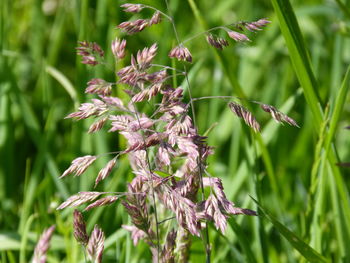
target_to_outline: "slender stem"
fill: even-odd
[[[158,224],[161,224],[165,222],[176,218],[174,215],[173,217],[167,218],[159,222]]]
[[[174,71],[177,71],[183,74],[184,76],[185,74],[186,73],[182,71],[172,67],[159,64],[151,64],[151,66],[160,67],[164,68],[165,69],[170,69]]]
[[[87,262],[86,249],[86,247],[82,245],[81,246],[84,256],[84,262]]]
[[[156,201],[154,186],[153,179],[152,173],[153,174],[152,170],[149,156],[147,147],[145,147],[146,159],[147,163],[147,167],[149,171],[150,175],[150,185],[152,200],[152,204],[154,208],[155,219],[156,223],[156,235],[157,243],[156,241],[157,253],[157,261],[155,262],[159,263],[160,251],[160,240],[159,225]],[[136,106],[135,102],[131,100],[134,110],[133,114],[134,114],[138,122],[139,126],[140,128],[141,126],[140,117],[138,112]],[[143,133],[141,133],[143,144],[146,145],[146,141],[145,137]],[[154,244],[152,240],[151,239],[151,243]],[[133,86],[134,90],[135,86]]]
[[[168,19],[171,23],[174,29],[174,33],[175,33],[178,44],[182,43],[183,44],[196,38],[204,34],[206,34],[212,31],[220,29],[224,29],[226,31],[231,30],[226,26],[236,26],[242,23],[242,22],[233,23],[222,26],[214,27],[203,32],[198,33],[191,37],[187,39],[182,42],[179,41],[179,39],[175,25],[172,17],[166,14],[158,9],[154,7],[142,4],[142,5],[144,8],[148,8],[154,10],[158,12]],[[169,11],[169,6],[167,0],[164,1],[166,1],[167,8]]]
[[[182,44],[183,44],[192,40],[202,35],[207,34],[210,32],[217,30],[222,29],[228,32],[232,30],[227,27],[230,26],[237,27],[237,25],[241,24],[241,22],[237,22],[239,23],[227,24],[228,25],[214,27],[205,31],[198,33],[191,37],[183,41]]]
[[[119,195],[117,196],[122,197],[128,195],[137,195],[144,194],[144,192],[132,192],[134,193],[126,192],[98,192],[102,195],[104,194],[108,194]]]
[[[195,114],[194,104],[192,102],[192,97],[193,99],[191,92],[190,83],[188,78],[187,69],[185,65],[184,64],[184,69],[186,73],[185,75],[186,81],[188,88],[189,95],[190,99],[190,103],[192,112],[192,116],[194,125],[196,128],[197,129],[196,119]]]
[[[190,83],[188,77],[188,72],[186,67],[184,64],[184,69],[186,81],[188,88],[189,95],[190,99],[190,103],[192,111],[192,115],[194,126],[197,128],[195,116],[195,111],[193,101],[193,96],[192,98]],[[210,249],[209,236],[208,225],[206,221],[205,223],[205,233],[204,242],[206,254],[206,263],[210,263],[210,253],[211,255]],[[201,163],[201,150],[199,146],[199,155],[197,159],[197,164],[199,168],[200,181],[201,195],[201,199],[204,200],[204,194],[203,177],[202,172],[203,174]],[[176,28],[173,18],[170,19],[178,45],[181,43]],[[169,3],[168,5],[168,0],[165,0],[166,5],[168,12],[170,12]]]
[[[150,174],[151,184],[150,184],[152,199],[154,210],[156,225],[156,233],[157,245],[156,243],[157,249],[157,263],[159,262],[160,250],[160,242],[159,225],[157,209],[155,196],[155,192],[153,184],[153,179],[151,166],[148,152],[147,148],[145,148],[147,164]],[[140,119],[138,113],[139,112],[135,112],[135,115],[140,126],[141,127]],[[146,141],[143,133],[142,136],[142,137],[144,145],[146,145]],[[132,102],[134,108],[136,109],[136,106],[134,102]]]
[[[248,102],[260,105],[264,105],[264,103],[257,101],[248,99],[235,96],[206,96],[202,97],[194,98],[193,97],[192,102],[203,100],[210,99],[221,99],[228,100],[235,99],[243,101],[248,101]]]
[[[205,237],[204,238],[204,242],[206,254],[206,263],[210,263],[211,261],[211,249],[209,239],[209,234],[207,221],[205,221],[205,228],[204,233]],[[203,166],[201,165],[201,161],[200,159],[202,155],[202,150],[200,146],[199,148],[199,154],[198,158],[199,170],[200,180],[201,190],[201,194],[202,202],[205,198],[204,193],[203,174]]]
[[[184,75],[184,72],[180,70],[176,69],[172,67],[160,64],[152,64],[154,63],[150,64],[150,67],[160,67],[165,69],[169,69],[180,72],[181,73]],[[109,82],[113,84],[117,84],[119,82]],[[139,66],[140,64],[141,63],[136,63],[135,65]],[[107,65],[105,62],[104,65]]]
[[[208,33],[215,30],[222,29],[227,30],[226,27],[220,26],[216,27],[215,27],[205,31],[198,33],[191,37],[183,41],[182,44],[183,44],[192,40],[200,36]]]
[[[180,41],[173,18],[171,16],[170,18],[170,22],[171,22],[178,45],[180,45],[181,42]],[[190,85],[187,72],[186,66],[184,64],[184,69],[186,81],[188,86],[188,90],[190,98],[190,101],[192,101],[192,97],[191,92]],[[196,127],[196,123],[194,107],[193,103],[191,103],[192,115],[195,128]],[[165,0],[165,1],[167,8],[168,12],[170,12],[168,1],[169,0]]]
[[[172,21],[172,18],[163,12],[156,8],[151,6],[142,4],[142,5],[144,8],[148,8],[154,10],[158,12],[168,19],[168,20]]]
[[[212,99],[240,99],[240,98],[233,96],[203,96],[205,97],[194,98],[193,97],[192,102],[199,101],[199,100]]]

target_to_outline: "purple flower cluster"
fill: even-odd
[[[114,84],[101,79],[94,78],[87,83],[86,92],[98,96],[89,103],[83,103],[76,112],[71,113],[66,117],[80,120],[94,117],[96,121],[89,127],[89,132],[97,132],[107,125],[110,132],[119,132],[127,141],[127,147],[117,152],[96,177],[95,186],[110,175],[117,163],[117,158],[122,155],[128,155],[131,168],[135,176],[124,193],[82,192],[72,196],[60,205],[58,209],[88,204],[85,210],[114,203],[120,199],[133,224],[132,226],[122,226],[130,232],[135,245],[142,239],[149,244],[156,260],[162,262],[174,262],[175,257],[182,262],[187,260],[190,243],[190,235],[199,236],[204,226],[203,222],[212,221],[217,229],[224,233],[227,225],[227,217],[238,214],[257,215],[254,211],[238,208],[226,198],[221,180],[206,174],[208,156],[213,155],[213,148],[207,145],[206,138],[200,135],[189,113],[189,104],[184,102],[182,87],[172,87],[169,83],[169,77],[166,66],[157,71],[152,64],[157,54],[158,44],[154,44],[130,56],[130,64],[118,70],[116,74],[118,81]],[[104,234],[97,226],[88,238],[81,214],[75,212],[74,232],[77,240],[86,247],[90,259],[100,262],[102,257]],[[97,43],[79,42],[78,52],[83,58],[82,63],[94,66],[103,62],[104,53]],[[161,21],[162,12],[156,11],[150,19],[141,19],[121,23],[118,27],[128,34],[133,34]],[[73,160],[70,166],[61,177],[71,174],[79,176],[99,157],[87,155]],[[254,117],[242,106],[233,102],[228,105],[235,114],[256,130],[261,129]],[[182,43],[169,51],[169,57],[192,63],[192,54]],[[111,50],[117,62],[126,58],[126,40],[116,38],[111,45]],[[292,120],[271,106],[263,105],[263,109],[271,114],[276,120],[292,123]],[[209,44],[219,49],[228,45],[228,41],[205,32]],[[270,21],[264,20],[250,23],[241,23],[240,25],[250,31],[258,31]],[[111,95],[113,86],[122,86],[130,98],[127,102]],[[140,111],[139,103],[152,100],[159,101],[154,105],[154,110],[150,115]],[[137,13],[148,6],[137,4],[123,4],[124,12]],[[249,41],[248,37],[235,31],[227,30],[228,36],[237,41]],[[164,227],[164,223],[175,218],[177,223],[177,230],[168,231],[168,227]],[[160,236],[166,236],[165,245],[160,245]],[[210,195],[204,195],[204,188],[210,188]],[[200,190],[204,199],[199,197]]]
[[[94,66],[98,64],[100,64],[100,60],[104,58],[104,52],[98,44],[93,42],[82,41],[78,43],[79,47],[76,48],[77,52],[78,55],[82,56],[82,63]]]

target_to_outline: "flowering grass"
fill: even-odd
[[[72,210],[55,211],[57,207],[73,195],[90,191],[102,192],[104,198],[115,192],[124,193],[134,176],[131,172],[129,160],[123,154],[112,160],[105,153],[126,149],[129,145],[123,137],[105,132],[94,132],[103,127],[103,117],[97,124],[86,119],[76,123],[62,118],[76,111],[81,104],[97,97],[83,92],[88,85],[90,94],[99,91],[104,97],[111,92],[110,83],[116,82],[112,68],[107,69],[88,57],[86,63],[97,64],[92,69],[80,64],[81,60],[73,53],[78,41],[97,42],[105,52],[103,56],[111,66],[116,56],[121,58],[158,42],[156,63],[168,65],[168,72],[177,75],[171,68],[180,68],[185,63],[192,97],[221,96],[240,98],[228,107],[226,99],[205,99],[192,102],[199,134],[208,137],[207,143],[215,148],[215,154],[208,159],[208,173],[221,180],[228,200],[234,201],[236,205],[258,211],[259,217],[230,217],[224,236],[213,223],[208,224],[209,240],[191,236],[190,262],[204,262],[206,255],[203,243],[210,244],[212,262],[299,262],[313,261],[346,262],[350,256],[347,247],[350,238],[348,189],[349,159],[349,119],[348,96],[349,76],[345,74],[349,59],[347,50],[349,17],[346,5],[339,1],[333,3],[298,1],[289,6],[288,1],[222,1],[214,4],[209,1],[189,2],[170,1],[170,10],[182,41],[210,28],[241,21],[256,21],[267,16],[271,22],[262,32],[247,34],[248,42],[234,45],[234,38],[243,37],[231,34],[233,39],[228,39],[223,30],[184,43],[191,55],[184,49],[173,50],[169,55],[169,47],[177,47],[170,23],[158,23],[153,11],[142,10],[143,15],[126,15],[119,7],[122,3],[111,1],[66,1],[22,2],[2,1],[1,6],[1,69],[0,136],[1,154],[0,185],[1,189],[0,238],[1,262],[27,262],[32,258],[37,243],[42,233],[55,224],[55,228],[47,254],[47,262],[82,262],[84,255],[74,237]],[[142,241],[135,248],[125,226],[132,224],[118,198],[102,200],[113,205],[84,211],[87,235],[93,236],[89,242],[84,241],[90,252],[86,257],[97,258],[104,238],[103,262],[150,262],[152,256],[147,243]],[[147,19],[152,26],[131,37],[126,37],[114,28],[127,20]],[[70,169],[80,177],[61,176],[75,158],[85,156],[84,162],[94,162],[85,172],[78,164]],[[140,110],[150,113],[149,103],[138,102],[150,93],[133,98],[135,103],[140,103]],[[118,50],[122,42],[109,45],[116,38],[127,38],[128,51]],[[166,12],[166,3],[155,1],[142,2]],[[171,80],[173,86],[186,87],[186,82],[180,76]],[[112,86],[112,94],[126,101],[128,95]],[[172,248],[174,232],[169,229],[167,246]],[[301,128],[277,124],[275,120],[293,124],[293,120]],[[188,62],[178,63],[167,56],[179,57]],[[184,101],[190,102],[189,91],[184,88]],[[251,131],[245,122],[254,128],[261,133]],[[175,209],[177,203],[169,203],[168,207]],[[94,48],[83,42],[80,47]],[[166,196],[169,192],[163,189],[161,193]],[[127,62],[121,62],[122,67],[128,66]],[[96,202],[95,194],[89,200]],[[263,104],[249,103],[257,100]],[[228,47],[224,38],[231,43]]]

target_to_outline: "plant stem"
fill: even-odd
[[[205,248],[206,256],[206,263],[210,263],[210,258],[211,252],[209,238],[208,224],[205,221],[205,230],[204,228],[205,235],[204,240],[203,240]],[[197,128],[195,115],[195,111],[193,101],[193,96],[192,98],[190,83],[188,77],[188,72],[186,67],[184,64],[184,68],[186,83],[187,83],[190,100],[190,106],[191,104],[193,122],[195,127]],[[205,198],[204,194],[203,177],[202,173],[203,173],[202,169],[201,160],[201,149],[199,149],[199,155],[197,160],[197,164],[199,168],[200,184],[201,192],[201,196],[202,202]],[[170,19],[178,45],[181,43],[179,38],[173,18]],[[168,1],[169,0],[165,0],[166,6],[169,13],[170,11]]]

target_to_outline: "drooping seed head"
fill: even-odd
[[[104,193],[98,192],[79,192],[79,193],[70,197],[57,208],[57,210],[63,209],[67,207],[74,207],[79,206],[85,203],[93,201],[98,197]]]
[[[263,29],[261,29],[253,23],[247,23],[244,25],[247,30],[251,32],[254,32],[262,30]]]
[[[169,52],[168,56],[172,58],[177,58],[179,60],[186,61],[191,63],[192,61],[192,56],[188,49],[185,47],[181,45],[179,46],[177,46],[174,48]]]
[[[76,176],[79,176],[84,173],[89,166],[96,160],[96,156],[86,155],[88,156],[79,157],[73,160],[69,168],[62,174],[60,178],[62,178],[72,173]]]
[[[95,181],[95,188],[99,182],[103,180],[108,176],[109,176],[112,171],[112,170],[116,163],[116,158],[114,158],[108,162],[106,166],[102,169],[100,171]]]
[[[138,51],[137,56],[137,60],[136,58],[137,64],[137,68],[142,71],[150,67],[150,64],[156,55],[157,53],[156,54],[158,47],[156,43],[151,46],[152,47],[146,48],[145,47],[142,51]]]
[[[47,256],[47,252],[49,248],[51,239],[54,231],[55,230],[55,226],[51,226],[51,227],[45,230],[40,237],[35,248],[33,257],[32,262],[33,263],[45,263],[46,261]]]
[[[112,41],[111,47],[113,55],[117,58],[122,59],[125,57],[125,53],[126,41],[127,40],[123,39],[116,38],[116,39]]]
[[[140,32],[146,28],[149,24],[149,21],[145,19],[138,19],[134,21],[129,21],[123,22],[117,26],[119,28],[128,34],[130,34],[130,35],[135,33]]]
[[[220,38],[216,37],[211,34],[208,34],[206,38],[208,43],[212,46],[216,48],[221,50],[225,47],[229,45],[228,41],[222,38]]]
[[[270,105],[266,104],[261,104],[261,108],[266,112],[270,113],[270,114],[275,121],[280,123],[285,122],[293,126],[298,127],[299,127],[295,120],[294,120],[285,114],[279,111],[274,107]]]
[[[137,13],[141,11],[144,7],[143,5],[139,4],[133,4],[127,3],[120,6],[123,8],[124,8],[123,12]]]
[[[82,213],[77,210],[74,210],[73,215],[73,234],[78,243],[83,244],[81,245],[86,246],[88,243],[89,237],[86,231],[86,225]]]
[[[243,119],[247,125],[254,129],[255,133],[256,132],[260,131],[260,125],[256,120],[252,113],[245,109],[243,106],[233,102],[230,102],[228,105],[232,112],[236,114],[238,117]]]
[[[150,26],[155,24],[159,24],[161,21],[161,13],[158,11],[156,11],[151,18],[149,22],[149,24]]]
[[[86,248],[87,253],[88,257],[92,262],[97,263],[101,263],[102,261],[103,252],[104,248],[104,239],[105,239],[103,231],[96,225],[95,225],[94,229],[90,236],[88,244]]]
[[[104,118],[98,120],[92,124],[91,124],[89,128],[88,133],[94,133],[102,129],[106,123],[108,119],[108,117],[104,117]]]
[[[269,24],[270,23],[272,22],[265,18],[261,19],[257,20],[259,21],[253,22],[255,26],[256,26],[260,28],[265,26]]]
[[[104,96],[109,96],[111,93],[112,88],[112,84],[102,79],[96,78],[92,79],[86,84],[88,85],[86,89],[85,88],[85,93],[96,94]]]
[[[227,32],[229,36],[229,37],[238,42],[247,42],[251,41],[246,35],[235,31],[227,31]]]
[[[81,41],[77,43],[80,45],[76,48],[77,52],[78,55],[82,56],[82,63],[94,66],[100,63],[100,59],[103,59],[104,55],[104,51],[102,49],[97,43],[85,41]]]
[[[85,103],[81,104],[77,112],[73,112],[64,118],[74,118],[78,120],[85,119],[91,116],[95,116],[98,117],[104,114],[109,111],[108,107],[105,102],[102,101],[98,99],[91,99],[92,103]]]
[[[84,211],[87,211],[93,208],[98,207],[99,207],[111,204],[118,200],[120,198],[117,196],[106,196],[92,203],[85,208]]]

